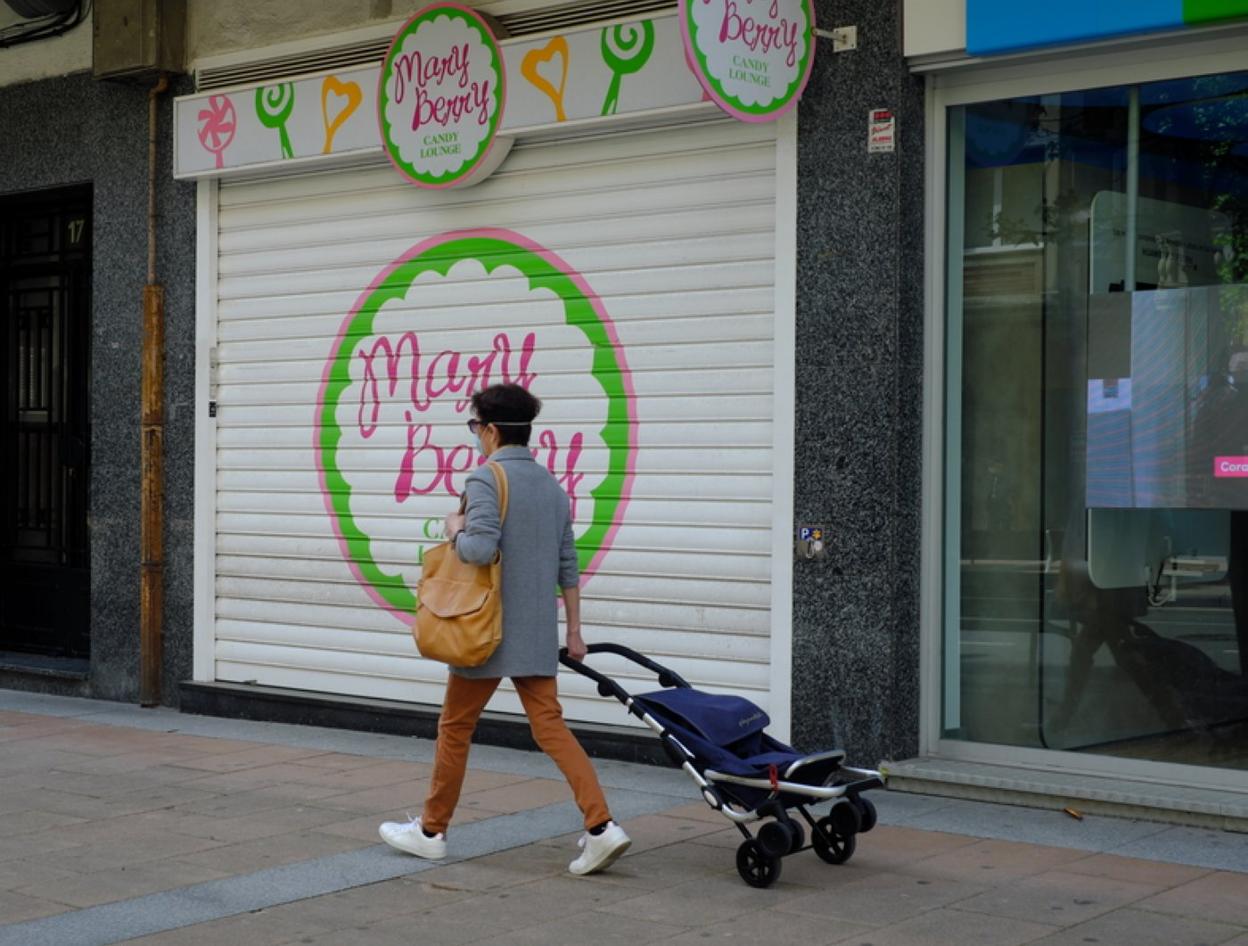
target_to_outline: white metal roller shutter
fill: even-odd
[[[516,146],[500,173],[469,190],[431,193],[407,185],[387,167],[331,171],[265,180],[221,183],[218,200],[216,600],[213,642],[216,679],[438,704],[446,671],[417,657],[407,627],[369,596],[348,566],[322,495],[314,445],[318,391],[337,333],[364,288],[413,245],[437,234],[474,228],[508,228],[557,254],[583,276],[611,317],[631,371],[636,421],[635,477],[625,517],[599,567],[583,587],[585,636],[590,641],[617,640],[668,663],[697,685],[769,702],[776,138],[774,127],[722,121]],[[422,295],[420,343],[427,352],[478,345],[483,331],[523,331],[536,310],[502,283],[455,281],[454,272]],[[394,454],[360,449],[351,485],[357,501],[388,512],[368,519],[373,553],[415,575],[423,523],[454,505],[447,495],[416,496],[385,506],[394,482]],[[584,421],[596,388],[582,354],[556,345],[542,354],[544,417],[553,426]],[[595,695],[588,681],[566,673],[560,682],[569,719],[622,723],[620,707]],[[580,466],[590,479],[606,470],[606,450],[586,447]],[[496,708],[519,712],[518,699],[505,687]],[[578,536],[587,526],[585,501],[578,509]],[[607,664],[613,674],[632,675],[622,664]],[[466,444],[467,431],[446,434]]]

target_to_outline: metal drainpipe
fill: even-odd
[[[148,187],[148,242],[147,281],[143,293],[143,334],[141,380],[141,608],[140,701],[145,708],[159,705],[161,697],[163,590],[164,409],[164,288],[156,283],[157,153],[158,98],[168,87],[168,76],[161,75],[149,94]]]

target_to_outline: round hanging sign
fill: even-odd
[[[710,98],[731,116],[743,121],[758,122],[776,120],[795,106],[809,79],[814,53],[814,12],[812,0],[681,0],[680,27],[690,68]]]
[[[429,5],[412,16],[396,35],[383,62],[378,85],[378,117],[383,145],[390,161],[399,172],[416,186],[438,189],[480,182],[502,162],[511,146],[511,138],[495,138],[502,119],[505,95],[505,72],[501,49],[489,25],[478,13],[458,4],[440,3]]]

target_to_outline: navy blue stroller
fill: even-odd
[[[884,785],[879,772],[843,766],[845,754],[841,749],[803,755],[763,732],[770,719],[759,706],[741,697],[706,693],[695,689],[673,671],[619,644],[589,644],[587,652],[617,654],[657,674],[661,690],[632,696],[611,678],[560,652],[561,663],[594,681],[601,696],[613,696],[658,736],[671,760],[691,777],[708,804],[731,820],[745,838],[736,853],[737,870],[748,885],[761,888],[773,884],[780,875],[782,857],[811,848],[827,863],[842,864],[854,854],[857,834],[869,831],[876,823],[875,805],[861,793]],[[824,801],[834,802],[829,812],[816,820],[806,808]],[[766,820],[755,836],[745,825]],[[811,832],[808,846],[803,821]],[[802,821],[790,816],[795,809]]]

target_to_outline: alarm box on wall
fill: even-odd
[[[186,0],[94,0],[93,70],[95,78],[143,80],[159,73],[181,73],[184,68],[186,13]]]

